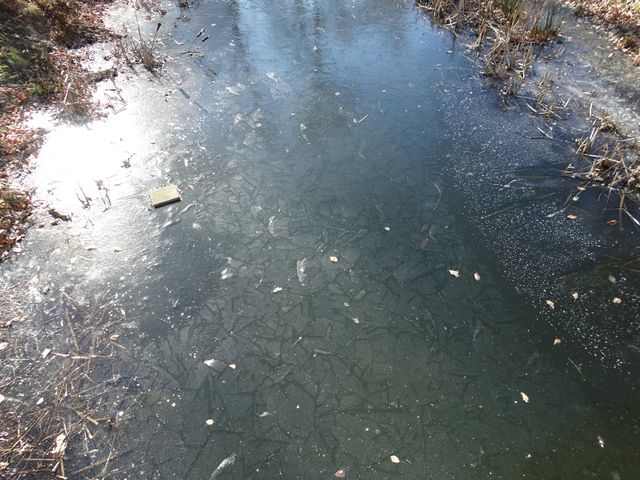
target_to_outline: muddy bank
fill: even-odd
[[[34,109],[53,109],[61,119],[73,121],[88,121],[99,111],[92,99],[95,82],[113,76],[116,71],[88,72],[83,65],[84,58],[77,48],[109,38],[110,34],[102,23],[102,17],[109,2],[86,3],[78,0],[62,1],[19,0],[14,2],[4,2],[0,7],[0,131],[0,261],[6,259],[10,251],[26,233],[27,221],[32,212],[31,193],[18,183],[29,168],[29,161],[36,154],[43,140],[44,131],[28,127],[26,122]]]

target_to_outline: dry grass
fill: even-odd
[[[118,319],[117,310],[111,305],[102,305],[95,308],[79,306],[63,293],[63,303],[46,327],[33,327],[25,316],[18,316],[4,321],[0,330],[0,357],[2,361],[0,416],[0,477],[18,479],[39,477],[72,478],[85,478],[100,473],[103,479],[118,472],[109,469],[109,461],[116,456],[115,441],[118,430],[118,416],[113,401],[117,398],[119,357],[124,348],[119,344],[114,324]],[[25,284],[4,290],[2,298],[24,298]],[[18,315],[26,309],[22,306],[14,309],[9,315]]]
[[[636,203],[640,203],[640,148],[637,143],[624,139],[619,130],[609,115],[604,111],[600,116],[590,112],[592,126],[589,134],[576,140],[576,154],[585,159],[587,167],[579,171],[572,165],[565,172],[565,176],[586,181],[587,185],[604,187],[611,193],[617,194],[620,198],[620,210],[630,216],[636,225],[640,226],[640,222],[630,215],[625,204],[626,200],[630,200]]]
[[[95,81],[113,74],[112,70],[96,73],[87,72],[82,65],[82,60],[73,49],[110,37],[100,18],[109,0],[87,2],[80,0],[12,0],[0,2],[0,261],[6,258],[10,250],[24,234],[24,221],[31,209],[28,192],[11,190],[8,179],[13,172],[19,172],[30,157],[38,151],[42,137],[41,133],[24,127],[24,120],[31,106],[44,104],[54,106],[60,117],[73,121],[85,121],[96,116],[97,110],[93,98]],[[21,198],[19,203],[6,201],[12,198]]]
[[[118,37],[115,43],[115,56],[122,62],[131,67],[137,64],[141,64],[147,70],[152,73],[162,66],[163,62],[162,56],[157,52],[155,47],[158,33],[162,25],[161,23],[157,23],[156,29],[151,40],[146,40],[143,36],[139,27],[135,36],[128,31]]]
[[[514,95],[523,83],[530,69],[537,47],[555,39],[559,32],[559,25],[554,5],[546,0],[422,0],[418,5],[427,11],[441,24],[456,32],[470,29],[475,35],[476,39],[470,48],[477,52],[482,61],[485,75],[500,80],[502,84],[502,93],[506,95]]]
[[[565,3],[573,7],[576,14],[595,18],[610,26],[613,32],[613,40],[617,47],[630,55],[632,60],[635,65],[640,66],[640,1],[636,0],[561,0]]]
[[[527,78],[540,46],[556,38],[559,33],[559,21],[554,3],[542,0],[421,0],[419,5],[431,14],[434,19],[455,33],[462,31],[475,34],[476,39],[469,49],[477,52],[482,64],[484,74],[500,81],[501,93],[506,96],[516,95]],[[640,202],[640,147],[631,141],[625,141],[611,117],[604,112],[598,117],[590,111],[591,127],[584,136],[576,140],[576,154],[585,159],[587,165],[581,172],[571,165],[564,175],[587,181],[586,185],[605,187],[611,193],[620,195],[622,208],[628,214],[624,205],[627,198]],[[621,48],[633,49],[638,42],[630,33],[640,31],[640,0],[577,0],[569,3],[576,5],[579,12],[597,15],[628,33],[620,37]],[[566,114],[568,101],[562,103],[554,96],[548,76],[544,75],[538,83],[534,98],[525,99],[526,104],[531,111],[549,120],[559,120],[562,114]],[[550,134],[539,128],[544,135],[551,139]],[[640,64],[640,51],[636,58]]]

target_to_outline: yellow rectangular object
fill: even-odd
[[[181,199],[180,195],[176,186],[171,184],[150,191],[149,194],[153,207],[157,208],[165,205],[180,201]]]

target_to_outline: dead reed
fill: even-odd
[[[530,70],[535,52],[535,48],[556,38],[559,33],[559,23],[555,6],[547,0],[422,0],[417,4],[429,13],[439,23],[455,32],[470,31],[475,35],[475,40],[470,49],[476,51],[482,61],[484,74],[502,82],[502,94],[509,95],[516,94]]]
[[[152,73],[162,66],[163,62],[162,56],[156,52],[155,46],[157,40],[157,36],[162,24],[158,21],[155,31],[151,40],[144,39],[138,24],[137,31],[137,38],[128,31],[118,37],[115,42],[114,54],[120,61],[131,67],[137,64],[141,64],[147,70]]]
[[[0,385],[0,478],[24,479],[37,477],[74,478],[88,478],[99,474],[102,479],[118,473],[111,463],[119,454],[114,442],[118,431],[118,415],[113,402],[118,398],[117,389],[121,390],[118,359],[124,348],[118,342],[119,337],[117,333],[118,311],[113,305],[106,304],[93,308],[79,305],[64,293],[60,297],[60,305],[46,327],[30,328],[28,319],[21,315],[7,321],[0,330],[0,357],[2,361],[2,379]],[[3,291],[3,298],[24,297],[23,286],[18,292]],[[12,312],[24,311],[22,307]]]
[[[481,61],[483,73],[499,82],[501,93],[506,96],[516,95],[528,77],[540,47],[558,37],[560,24],[556,4],[549,0],[418,0],[418,6],[427,11],[433,19],[456,34],[463,32],[476,36],[469,49],[476,52]],[[587,161],[582,171],[571,164],[564,175],[586,181],[586,185],[603,187],[620,196],[620,206],[640,227],[640,222],[630,215],[624,203],[629,199],[640,203],[640,148],[637,143],[624,139],[611,117],[605,113],[598,117],[589,111],[591,126],[588,132],[576,140],[575,154]],[[538,83],[534,98],[525,99],[527,108],[548,120],[557,120],[567,113],[568,100],[562,103],[553,95],[551,81],[545,73]],[[538,128],[547,138],[554,139],[549,133]]]

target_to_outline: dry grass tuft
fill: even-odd
[[[103,305],[93,308],[80,306],[62,293],[62,303],[46,328],[29,326],[28,318],[17,316],[0,325],[0,354],[2,369],[0,412],[0,477],[16,479],[38,478],[48,476],[59,478],[88,478],[99,473],[104,479],[118,472],[110,469],[109,461],[117,456],[115,446],[119,419],[113,403],[121,389],[118,371],[120,354],[125,350],[118,342],[115,324],[118,320],[118,310],[112,305]],[[2,297],[24,297],[25,284],[4,290]],[[19,310],[24,312],[24,308],[14,309],[13,315]]]
[[[471,29],[477,38],[471,48],[476,51],[482,59],[485,75],[502,81],[502,94],[507,95],[515,95],[527,76],[533,60],[535,48],[553,40],[559,35],[559,22],[557,16],[557,10],[553,3],[546,0],[421,0],[419,6],[429,12],[436,21],[455,32],[464,29]]]

